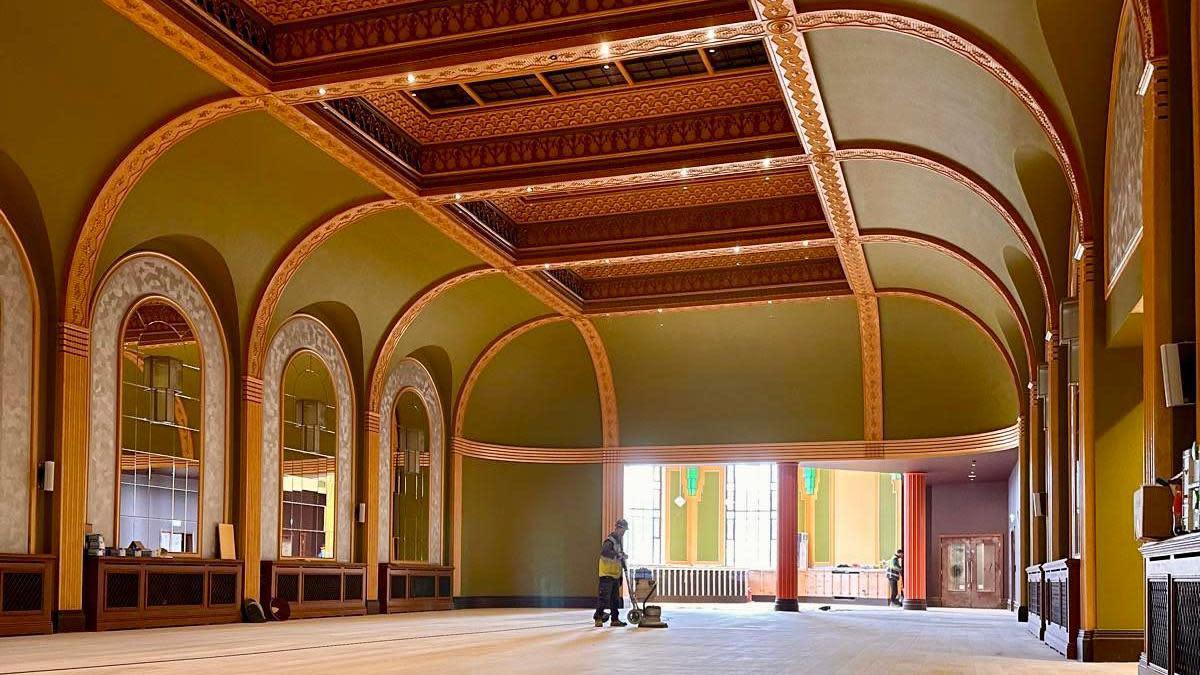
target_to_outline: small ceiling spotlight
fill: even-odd
[[[611,65],[609,64],[604,64],[602,67],[603,70],[607,70],[606,71],[611,69]]]
[[[547,270],[550,269],[550,264],[548,263],[544,263],[542,268]]]
[[[804,247],[808,247],[810,244],[811,243],[807,240],[803,240],[802,242],[801,240],[801,246]]]
[[[714,28],[707,29],[706,35],[707,39],[711,41],[716,39],[716,32]]]
[[[531,193],[533,190],[532,186],[527,186],[524,192]]]
[[[657,308],[656,312],[660,314],[663,313],[663,309],[661,308]]]
[[[773,300],[768,300],[768,305],[773,305]]]
[[[679,173],[680,177],[687,178],[689,175],[689,169],[687,168],[682,168]]]
[[[416,78],[415,74],[411,73],[408,73],[406,78],[408,83],[412,84],[416,82]]]
[[[762,161],[762,168],[767,169],[771,168],[771,160],[768,156],[768,158],[764,158]]]
[[[739,245],[735,245],[732,249],[733,253],[738,254],[740,254],[741,250],[741,246]]]
[[[599,53],[601,57],[605,58],[609,57],[610,53],[610,47],[608,43],[602,43],[599,47]]]
[[[324,97],[327,93],[327,91],[325,87],[319,87],[318,90],[318,95]]]
[[[455,193],[454,198],[455,201],[461,201],[462,197],[462,193]]]

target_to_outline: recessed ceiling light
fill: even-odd
[[[610,47],[608,43],[602,43],[599,47],[599,52],[602,57],[607,58],[610,54]]]
[[[544,263],[542,268],[547,270],[550,269],[550,264],[548,263]]]
[[[530,186],[529,186],[524,190],[528,193],[532,192],[533,190],[534,189]]]
[[[461,193],[456,193],[454,196],[455,201],[459,201],[463,198],[462,197]]]
[[[608,64],[604,64],[602,68],[604,69],[602,70],[610,70],[611,66]]]
[[[712,48],[707,49],[708,53],[712,54],[716,52],[716,49]]]
[[[321,96],[325,96],[327,92],[326,88],[325,87],[322,87],[318,88],[318,95]]]
[[[764,158],[762,161],[762,167],[765,169],[770,168],[771,164],[771,159],[769,158]]]
[[[706,34],[708,39],[711,40],[715,40],[716,38],[716,33],[715,29],[711,28],[709,28]]]
[[[680,170],[680,176],[685,178],[688,177],[689,173],[689,169],[688,168],[684,168]]]
[[[739,254],[741,252],[741,248],[740,245],[735,245],[732,250],[735,254]]]
[[[416,82],[416,78],[415,74],[411,73],[410,72],[407,76],[407,81],[411,84]]]
[[[662,312],[663,314],[663,310],[662,308],[658,308],[656,311],[661,314]]]

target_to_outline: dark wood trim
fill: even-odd
[[[0,554],[0,636],[26,635],[51,633],[53,629],[52,613],[56,586],[56,557],[48,555]],[[11,585],[7,580],[8,575],[21,575],[12,582],[14,591],[18,590],[31,595],[9,602],[5,602],[5,590]],[[5,611],[5,607],[22,600],[30,600],[27,609]],[[32,607],[36,595],[38,607]],[[29,582],[38,585],[29,588]]]
[[[453,599],[454,609],[507,608],[561,608],[594,609],[596,605],[596,598],[592,596],[460,596]]]
[[[290,618],[312,618],[319,617],[364,615],[368,612],[365,598],[366,564],[323,560],[285,560],[261,561],[261,591],[260,600],[267,612],[277,598],[288,603]],[[336,585],[336,598],[330,591]]]
[[[55,632],[62,633],[74,633],[86,631],[86,613],[82,610],[57,610],[53,613]]]
[[[234,623],[242,621],[243,562],[194,558],[136,558],[103,556],[85,558],[83,603],[87,629],[97,631],[120,629]],[[233,580],[223,580],[214,589],[214,578],[232,576]],[[163,585],[165,578],[176,577],[174,585]]]
[[[379,564],[378,593],[381,613],[395,613],[449,610],[455,608],[452,588],[453,566],[386,562]]]
[[[1080,662],[1135,662],[1139,660],[1143,645],[1143,630],[1123,630],[1098,629],[1080,631],[1077,648]]]

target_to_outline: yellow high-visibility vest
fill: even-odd
[[[620,560],[600,557],[598,567],[599,576],[617,578],[622,577],[622,568]]]

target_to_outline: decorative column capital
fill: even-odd
[[[380,417],[379,413],[372,410],[368,410],[363,413],[364,424],[368,433],[378,434],[380,431]]]
[[[90,328],[69,322],[62,322],[57,325],[56,348],[59,353],[82,357],[88,357],[90,345]]]
[[[263,399],[263,381],[259,378],[247,375],[242,377],[242,400],[247,403],[258,404],[262,405]]]

